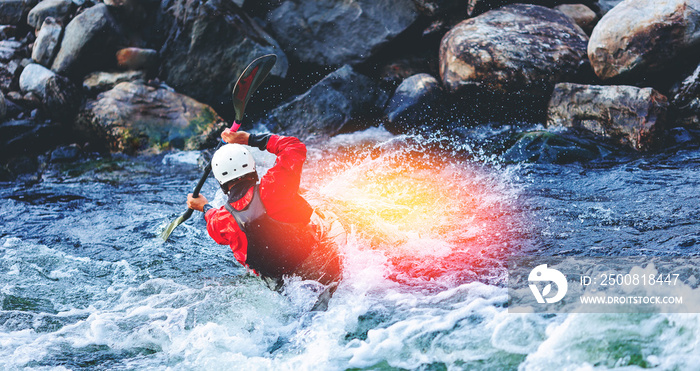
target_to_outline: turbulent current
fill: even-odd
[[[430,137],[394,136],[379,128],[338,137],[321,145],[310,145],[301,187],[312,206],[334,211],[349,231],[348,245],[342,247],[345,263],[344,277],[325,312],[309,311],[323,288],[313,282],[288,277],[283,293],[274,292],[236,262],[228,246],[219,246],[208,237],[202,215],[197,213],[164,243],[158,236],[165,226],[185,209],[184,200],[201,174],[196,164],[199,152],[180,152],[148,157],[117,157],[51,167],[38,184],[10,183],[0,184],[0,369],[130,369],[217,370],[474,369],[569,370],[623,368],[694,369],[700,364],[700,314],[509,314],[507,258],[514,255],[541,256],[698,255],[700,244],[700,150],[693,148],[666,153],[571,165],[506,164],[473,148],[436,135]],[[218,206],[224,199],[213,177],[202,190]],[[259,151],[255,157],[263,172],[274,163],[273,156]]]

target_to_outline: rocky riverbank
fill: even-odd
[[[263,2],[247,0],[103,0],[0,0],[0,181],[26,174],[36,180],[47,163],[76,160],[91,154],[156,152],[169,149],[196,149],[210,147],[232,116],[230,94],[239,72],[255,57],[273,52],[279,59],[267,82],[251,101],[244,129],[262,125],[273,131],[315,140],[380,124],[396,133],[440,130],[460,137],[466,128],[491,123],[511,126],[508,137],[486,148],[508,162],[530,161],[549,162],[591,161],[620,151],[658,151],[699,142],[700,119],[700,0],[600,0],[535,0],[516,3],[506,0],[350,0],[274,0]],[[539,131],[527,131],[539,123]]]

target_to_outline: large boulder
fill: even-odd
[[[428,74],[423,74],[414,75],[404,80],[396,90],[391,98],[388,102],[384,111],[387,118],[387,122],[384,126],[391,132],[397,133],[406,131],[407,125],[411,125],[415,127],[437,120],[440,115],[439,103],[441,99],[443,91],[441,86],[436,78]]]
[[[640,76],[646,76],[651,73],[669,69],[674,66],[673,60],[679,56],[687,54],[698,61],[697,49],[700,45],[700,7],[700,0],[626,0],[609,11],[598,23],[592,32],[588,48],[590,63],[598,77],[604,80],[617,78],[617,80],[632,81]]]
[[[673,112],[675,123],[689,128],[695,130],[700,130],[700,65],[698,65],[694,72],[682,81],[677,88],[673,89],[672,94],[671,105]]]
[[[112,89],[98,95],[97,99],[87,103],[76,119],[76,130],[83,134],[88,141],[114,152],[133,153],[140,150],[170,148],[201,149],[204,145],[215,141],[217,132],[222,127],[223,121],[212,108],[189,97],[172,91],[164,87],[158,87],[132,82],[122,82]]]
[[[69,0],[43,0],[36,5],[28,14],[27,19],[27,23],[34,28],[37,29],[41,28],[46,18],[50,17],[63,24],[68,18],[74,10],[75,4]]]
[[[549,104],[547,125],[586,129],[598,135],[609,138],[618,143],[640,151],[657,148],[662,141],[668,104],[667,98],[652,88],[639,88],[631,86],[601,86],[561,83],[556,85]]]
[[[440,46],[440,74],[444,86],[451,92],[487,91],[503,95],[511,94],[546,99],[554,83],[574,78],[586,60],[586,51],[587,37],[581,28],[561,12],[535,5],[516,4],[490,11],[476,17],[461,22],[445,35]]]
[[[0,24],[7,25],[18,25],[30,10],[37,4],[38,0],[0,0]]]
[[[231,107],[231,93],[239,75],[250,61],[264,54],[275,54],[279,58],[270,75],[282,78],[286,76],[288,65],[286,56],[275,40],[271,37],[235,4],[220,0],[174,0],[168,11],[173,19],[168,38],[159,53],[161,61],[161,79],[178,91],[215,107]]]
[[[110,13],[107,6],[101,3],[86,10],[71,20],[66,27],[59,51],[55,58],[51,69],[56,72],[74,78],[80,78],[90,72],[101,69],[114,63],[114,58],[117,48],[117,44],[122,38],[120,27]]]
[[[63,26],[51,17],[46,17],[39,32],[32,51],[32,59],[36,62],[46,67],[50,67],[56,54],[57,53],[63,30]]]
[[[362,126],[379,115],[388,98],[388,94],[373,80],[354,71],[350,66],[346,65],[327,76],[303,94],[298,96],[291,101],[276,108],[269,113],[263,123],[274,132],[281,131],[287,134],[303,138],[310,138],[316,136],[331,136],[358,128]]]
[[[33,63],[25,67],[18,82],[23,93],[32,93],[39,97],[43,105],[46,112],[50,117],[60,121],[71,121],[82,101],[82,97],[77,87],[69,80],[38,64]]]
[[[111,89],[121,82],[146,82],[146,72],[142,70],[130,70],[132,71],[112,72],[101,71],[88,74],[83,81],[83,88],[88,92],[94,94],[100,93]]]
[[[268,15],[271,29],[285,51],[300,61],[322,65],[340,66],[344,64],[354,64],[365,61],[387,43],[409,27],[419,17],[412,0],[350,0],[346,1],[328,0],[288,0]]]

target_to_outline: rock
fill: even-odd
[[[671,105],[675,123],[696,130],[700,130],[700,65],[698,65],[694,72],[681,82],[679,86],[672,91]]]
[[[694,53],[693,57],[697,61],[697,49],[700,42],[700,33],[697,26],[700,22],[700,2],[696,0],[670,0],[666,1],[650,0],[626,0],[604,15],[593,30],[588,47],[588,55],[592,66],[597,76],[604,80],[616,78],[616,81],[635,81],[641,76],[645,76],[655,72],[672,69],[676,64],[672,63],[676,57],[689,53]]]
[[[4,94],[0,90],[0,122],[4,119],[7,113],[7,105]]]
[[[21,70],[19,62],[15,60],[13,60],[6,63],[0,63],[0,89],[3,91],[9,91],[14,87],[18,80]]]
[[[461,22],[444,36],[440,48],[440,74],[444,85],[450,92],[467,93],[475,90],[504,95],[511,94],[530,98],[546,100],[553,85],[558,82],[573,79],[586,59],[587,36],[571,19],[560,12],[539,6],[518,4],[503,7]]]
[[[581,138],[579,133],[571,132],[555,133],[544,131],[533,131],[524,133],[520,135],[516,143],[501,156],[502,160],[507,163],[514,163],[527,162],[545,164],[563,164],[577,162],[585,162],[606,157],[615,150],[610,146],[588,138]]]
[[[458,13],[462,8],[466,8],[464,1],[460,0],[414,0],[415,6],[420,13],[430,17],[449,15],[453,12]]]
[[[345,1],[327,0],[288,0],[269,14],[268,19],[273,33],[285,51],[300,61],[320,65],[341,66],[345,64],[356,64],[367,60],[387,43],[409,27],[419,17],[414,4],[411,0],[349,0]]]
[[[664,129],[668,103],[667,98],[651,88],[639,88],[631,86],[599,86],[562,83],[556,85],[549,104],[547,125],[586,129],[598,135],[602,136],[639,151],[651,150],[659,146]]]
[[[231,107],[231,93],[240,73],[254,59],[265,54],[275,54],[278,58],[275,66],[269,75],[280,78],[286,77],[288,66],[287,57],[277,43],[257,24],[233,3],[217,0],[207,0],[202,2],[193,0],[174,0],[169,12],[173,19],[169,35],[163,47],[159,52],[161,63],[160,79],[177,90],[202,102],[213,105]]]
[[[595,12],[585,5],[581,4],[563,4],[555,7],[554,9],[563,13],[572,19],[577,25],[583,29],[586,34],[590,35],[599,18]]]
[[[358,128],[362,123],[375,118],[384,106],[388,98],[388,94],[373,80],[354,71],[350,66],[346,65],[325,77],[303,94],[269,112],[263,123],[274,132],[282,131],[287,134],[303,138],[310,138],[317,135],[324,136],[331,136]]]
[[[48,16],[44,21],[40,31],[39,32],[32,51],[32,59],[37,63],[46,67],[50,67],[56,54],[58,51],[58,47],[62,34],[63,28],[60,23],[57,23],[54,18]]]
[[[82,77],[88,73],[114,63],[113,58],[116,48],[116,42],[121,36],[121,29],[110,14],[106,5],[98,4],[86,10],[71,20],[66,27],[59,51],[55,58],[51,69],[56,72],[69,77]]]
[[[431,121],[435,120],[439,117],[438,110],[439,103],[442,93],[442,89],[437,79],[428,74],[417,74],[406,79],[400,84],[387,104],[384,112],[389,122],[385,126],[388,130],[394,133],[406,132],[403,127],[406,124],[421,124],[427,121]]]
[[[82,154],[82,149],[76,144],[72,144],[67,146],[62,146],[57,148],[51,152],[50,162],[55,163],[60,163],[73,162],[79,159]]]
[[[0,0],[0,24],[7,25],[17,25],[21,23],[24,16],[36,5],[38,0]]]
[[[37,122],[33,120],[10,120],[0,124],[0,160],[4,161],[9,158],[23,155],[34,156],[38,154],[43,153],[61,143],[64,137],[64,131],[58,124],[50,122]]]
[[[0,40],[3,40],[15,37],[16,33],[16,26],[12,25],[0,25]]]
[[[600,9],[601,14],[605,14],[608,12],[623,1],[624,0],[598,0],[598,4]]]
[[[24,46],[21,42],[12,40],[2,40],[0,43],[0,61],[4,62],[8,62],[14,59],[23,58],[26,54],[26,50]]]
[[[37,4],[34,8],[32,8],[27,17],[27,23],[35,29],[40,29],[43,25],[45,19],[50,17],[62,24],[67,20],[74,10],[75,6],[71,0],[43,0]]]
[[[146,75],[145,71],[126,71],[124,72],[95,72],[88,75],[83,82],[83,88],[89,92],[94,94],[109,90],[113,88],[118,84],[122,82],[146,82]]]
[[[189,149],[200,149],[206,144],[215,143],[217,134],[222,127],[223,121],[212,108],[189,97],[164,88],[153,87],[140,83],[122,82],[110,90],[98,95],[97,99],[88,102],[76,121],[76,129],[85,136],[85,140],[103,145],[111,151],[131,153],[149,148],[157,150],[171,147]]]
[[[60,121],[71,120],[82,100],[82,99],[76,87],[66,78],[56,74],[52,71],[38,64],[31,64],[22,71],[19,82],[21,90],[25,93],[32,93],[38,96],[44,106],[46,113],[51,117]]]
[[[158,61],[157,50],[130,47],[119,50],[116,54],[117,62],[117,66],[123,69],[130,70],[145,70],[149,71],[154,69],[157,67]]]

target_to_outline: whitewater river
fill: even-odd
[[[517,314],[508,312],[507,259],[514,255],[542,256],[697,255],[700,248],[700,150],[690,147],[677,152],[568,165],[502,164],[497,158],[438,136],[428,139],[393,136],[377,128],[310,147],[301,187],[311,204],[337,212],[349,229],[344,278],[325,312],[309,312],[320,290],[317,284],[290,278],[283,293],[274,292],[236,263],[229,248],[211,241],[200,213],[176,229],[167,243],[157,237],[164,227],[185,209],[184,200],[201,174],[196,165],[199,152],[179,152],[150,157],[119,157],[51,168],[38,184],[2,183],[0,189],[0,369],[30,369],[317,370],[372,369],[466,370],[661,369],[698,369],[700,362],[700,314]],[[213,176],[202,191],[219,206],[224,201]],[[263,170],[271,166],[275,156],[258,152],[255,157]]]

